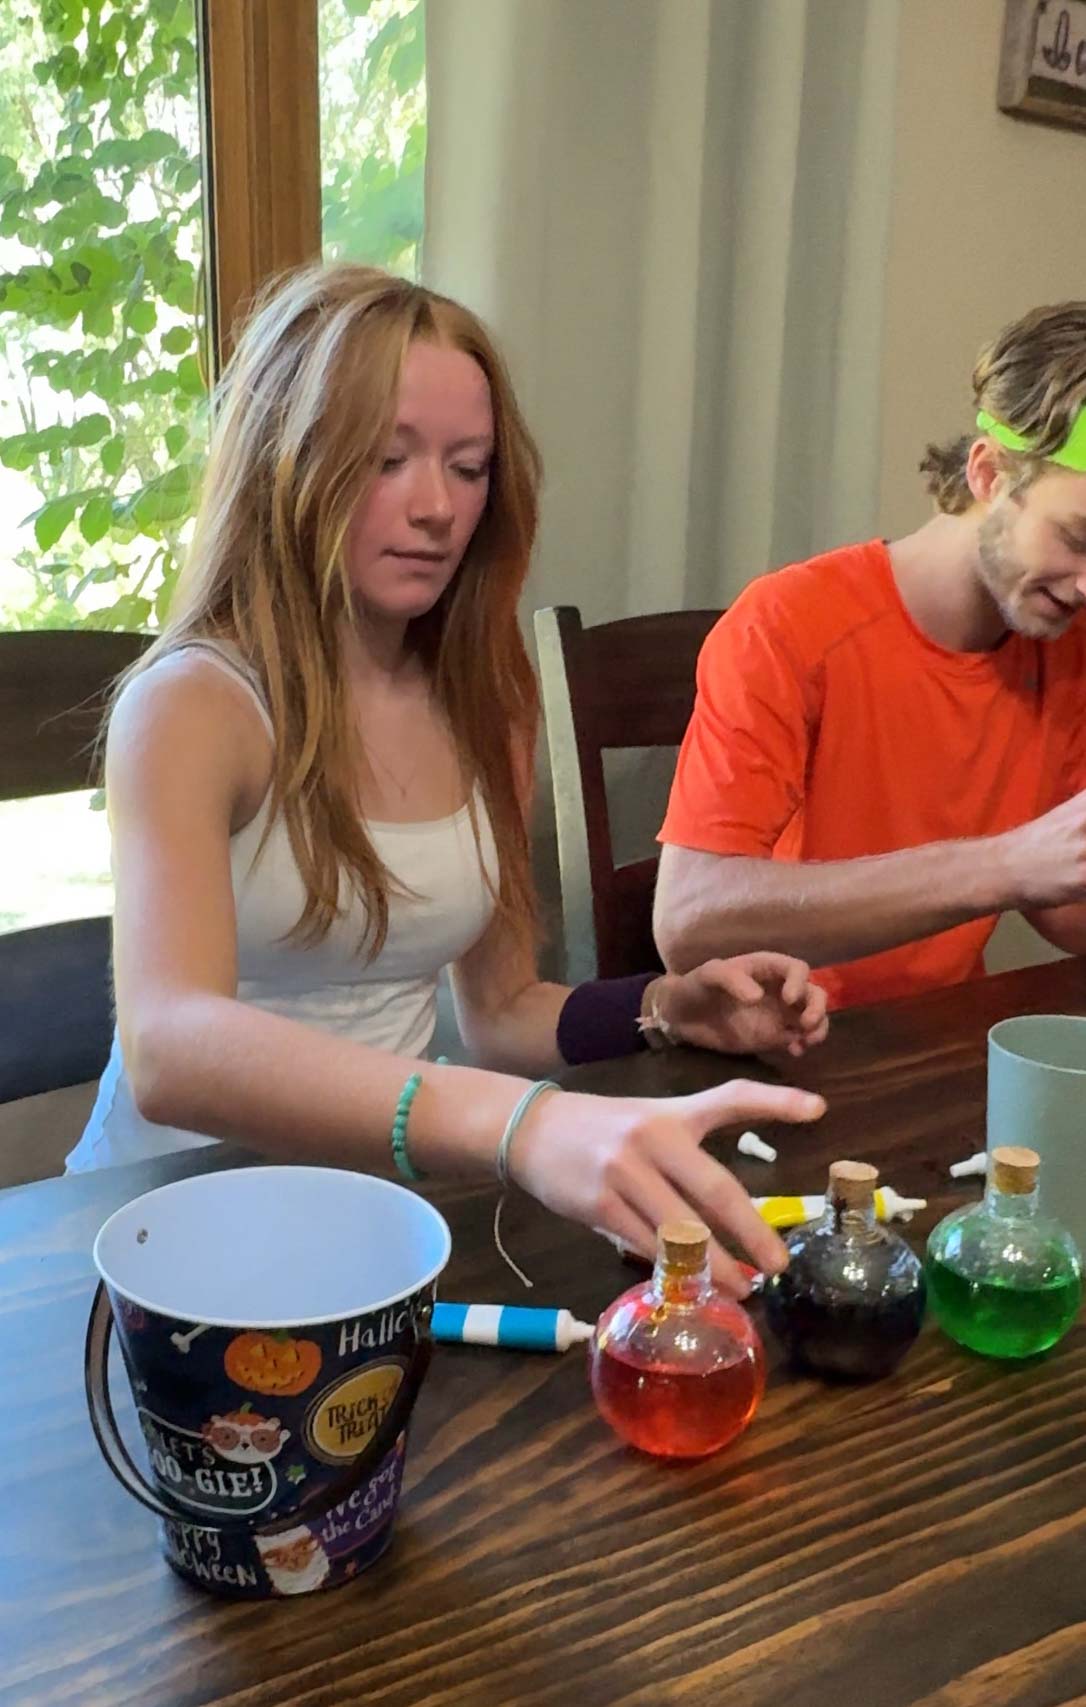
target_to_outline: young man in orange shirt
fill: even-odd
[[[785,949],[816,965],[833,1007],[884,999],[961,981],[983,972],[983,950],[1001,912],[1019,908],[1051,942],[1086,953],[1086,384],[1086,301],[1036,310],[1004,330],[980,355],[973,377],[978,433],[928,452],[923,464],[939,513],[903,539],[845,547],[754,580],[710,634],[699,661],[697,704],[683,744],[664,826],[654,923],[665,964],[679,970],[756,947]]]

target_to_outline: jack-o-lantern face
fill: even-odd
[[[314,1341],[293,1338],[287,1333],[251,1331],[238,1335],[227,1347],[224,1359],[226,1373],[238,1386],[267,1395],[286,1396],[301,1393],[313,1383],[321,1367],[321,1350]]]

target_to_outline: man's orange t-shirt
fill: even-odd
[[[842,548],[756,579],[712,630],[698,659],[696,707],[682,746],[660,841],[711,853],[804,861],[846,860],[952,839],[992,835],[1030,821],[1086,785],[1086,632],[1078,621],[1059,639],[1037,642],[1012,633],[992,652],[954,653],[932,642],[916,627],[901,601],[883,541]],[[985,917],[878,954],[818,970],[833,1007],[877,1001],[978,976],[995,917]]]

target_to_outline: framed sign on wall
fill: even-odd
[[[1086,129],[1086,0],[1006,0],[997,97],[999,109],[1023,118]]]

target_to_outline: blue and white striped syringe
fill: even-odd
[[[434,1305],[431,1328],[434,1339],[440,1342],[480,1344],[526,1350],[564,1351],[574,1344],[586,1342],[592,1337],[594,1327],[573,1317],[569,1310],[535,1307],[448,1303],[439,1302]]]

